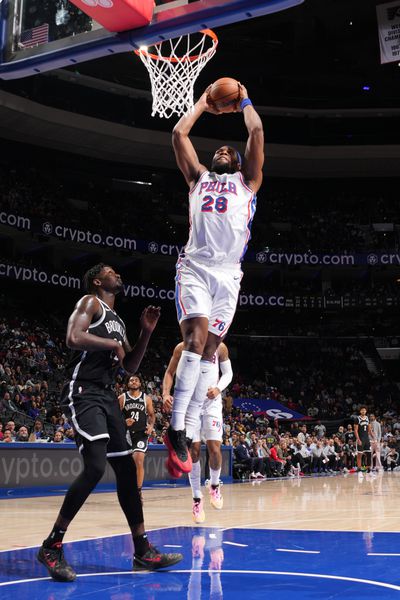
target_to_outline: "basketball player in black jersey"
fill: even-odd
[[[110,266],[100,263],[92,268],[85,274],[84,281],[88,293],[78,301],[68,323],[66,342],[73,351],[67,369],[67,380],[61,393],[61,403],[74,428],[76,441],[83,458],[84,468],[68,490],[53,528],[39,550],[38,560],[45,565],[52,577],[58,581],[73,581],[77,575],[64,558],[62,544],[64,535],[70,523],[104,474],[107,458],[115,473],[118,499],[132,533],[134,547],[133,568],[152,570],[176,564],[182,559],[182,554],[161,554],[147,539],[143,519],[142,506],[136,482],[136,469],[126,437],[126,428],[113,388],[116,372],[120,366],[133,374],[138,368],[145,352],[151,334],[157,324],[160,312],[158,307],[148,306],[140,317],[141,332],[134,348],[130,346],[126,336],[125,324],[114,310],[115,297],[121,290],[123,285],[120,277]]]
[[[354,427],[354,432],[356,437],[357,447],[357,470],[362,478],[362,473],[361,469],[362,465],[362,456],[364,455],[368,474],[371,470],[371,449],[370,438],[374,439],[374,435],[367,414],[367,408],[363,405],[360,409],[360,414],[355,418]]]
[[[118,398],[120,408],[124,417],[133,452],[133,459],[136,466],[138,490],[141,495],[144,478],[144,460],[148,445],[148,437],[153,430],[155,421],[155,415],[151,398],[142,391],[142,382],[138,374],[130,377],[128,384],[128,392],[121,394]]]

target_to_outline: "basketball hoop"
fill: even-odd
[[[164,40],[149,47],[143,47],[135,51],[146,67],[149,73],[153,98],[152,109],[152,117],[157,114],[161,117],[169,118],[174,114],[181,116],[193,107],[194,84],[200,72],[215,53],[218,42],[216,34],[208,28],[195,34],[187,34],[171,40]]]

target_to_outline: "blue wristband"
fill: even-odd
[[[253,105],[250,99],[248,98],[243,98],[245,99],[241,100],[240,105],[241,110],[243,110],[246,106]]]

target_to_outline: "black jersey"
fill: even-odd
[[[368,439],[369,437],[368,428],[369,430],[369,419],[366,415],[363,419],[360,415],[355,418],[355,424],[357,424],[359,429],[358,430],[358,434],[360,439]]]
[[[348,445],[351,442],[355,441],[355,437],[356,437],[354,432],[352,431],[346,431],[345,436],[345,441]],[[358,425],[358,422],[357,423]]]
[[[82,351],[74,350],[71,354],[70,360],[66,368],[66,375],[69,380],[88,381],[102,385],[109,385],[114,383],[116,372],[119,367],[119,362],[114,352],[95,350]],[[123,321],[106,303],[99,299],[102,313],[99,319],[91,323],[88,329],[88,333],[102,338],[113,339],[117,341],[121,344],[126,341],[126,329]]]
[[[131,418],[135,419],[133,425],[128,428],[132,432],[145,431],[147,424],[146,398],[146,394],[143,392],[137,397],[133,397],[127,391],[124,395],[123,415],[125,419]]]

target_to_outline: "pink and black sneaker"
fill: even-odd
[[[175,467],[175,468],[184,473],[189,473],[192,468],[192,461],[190,453],[188,449],[185,430],[174,431],[171,426],[167,430],[164,436],[164,442],[168,449],[169,453],[169,463]]]
[[[66,562],[63,551],[62,542],[54,544],[51,548],[48,548],[43,545],[41,546],[37,555],[38,561],[44,564],[52,578],[57,581],[64,582],[73,582],[76,578],[76,574],[72,567]]]
[[[152,571],[172,566],[183,560],[183,555],[179,553],[160,553],[158,549],[150,544],[148,549],[145,554],[139,556],[135,554],[133,560],[133,570],[148,570]]]

